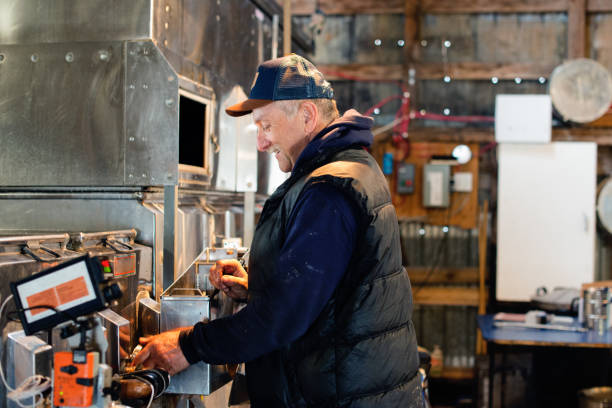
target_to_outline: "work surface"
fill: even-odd
[[[609,329],[600,335],[595,331],[578,332],[514,327],[495,327],[492,313],[486,315],[478,315],[478,325],[482,332],[482,335],[485,341],[501,345],[547,346],[560,347],[609,348],[612,344],[612,333]]]

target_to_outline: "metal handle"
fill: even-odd
[[[104,241],[103,239],[104,246],[105,245],[117,252],[122,253],[134,253],[135,249],[130,245],[126,243],[116,240],[109,239],[105,239]],[[128,249],[122,249],[117,246],[122,246]]]
[[[44,251],[54,256],[52,257],[54,258],[42,258],[35,254],[28,246],[24,246],[22,249],[22,253],[26,254],[30,256],[35,260],[39,262],[54,262],[59,260],[63,257],[58,253],[48,248],[41,246],[40,245],[39,249]]]

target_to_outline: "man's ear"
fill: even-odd
[[[311,133],[315,128],[318,122],[318,110],[315,104],[309,101],[306,101],[301,104],[300,108],[301,112],[301,117],[303,120],[304,125],[304,129],[306,133]]]

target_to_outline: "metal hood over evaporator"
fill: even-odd
[[[5,0],[0,3],[0,133],[3,146],[0,150],[0,186],[131,186],[176,184],[178,177],[178,113],[179,77],[156,45],[153,36],[153,17],[163,9],[151,0],[110,1],[104,0]]]

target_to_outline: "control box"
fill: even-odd
[[[444,208],[449,206],[450,184],[450,165],[432,164],[425,164],[423,170],[423,207],[433,207]]]
[[[75,350],[72,352],[56,352],[54,358],[54,393],[53,400],[55,406],[88,407],[93,404],[95,384],[98,373],[99,354],[96,352],[86,352],[83,350]]]
[[[397,188],[396,190],[398,194],[411,194],[414,192],[414,188],[415,168],[414,164],[408,163],[399,163],[397,169]]]

